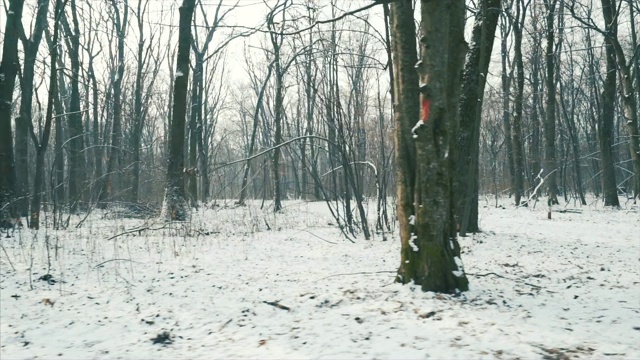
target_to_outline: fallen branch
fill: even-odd
[[[383,271],[365,272],[345,273],[339,274],[335,274],[324,277],[317,280],[315,281],[318,281],[333,277],[341,276],[358,275],[369,275],[373,274],[390,273],[398,273],[396,272],[398,271],[395,270],[391,271]]]
[[[280,304],[276,301],[276,302],[263,301],[263,303],[270,305],[283,310],[289,311],[292,310],[288,307]]]
[[[305,230],[301,230],[290,237],[287,239],[291,239],[298,234],[302,232],[305,232],[321,240],[333,245],[336,245],[337,243],[327,240],[309,231]]]
[[[121,236],[137,232],[141,233],[143,231],[147,231],[160,230],[165,228],[171,223],[165,223],[164,225],[156,228],[152,228],[147,226],[145,227],[141,227],[132,229],[112,236],[105,240],[107,241],[112,240]]]
[[[140,263],[139,262],[131,260],[132,259],[122,259],[116,258],[118,259],[113,259],[107,260],[93,267],[96,268],[97,268],[107,263],[114,261],[127,261],[136,263]]]
[[[536,288],[540,289],[544,287],[537,285],[533,284],[517,279],[510,278],[496,273],[494,272],[488,272],[490,273],[478,274],[470,273],[466,273],[466,275],[469,275],[477,277],[485,277],[491,275],[501,278],[509,280],[516,282],[520,282],[526,285]]]

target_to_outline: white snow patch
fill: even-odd
[[[418,137],[417,133],[416,133],[418,128],[422,126],[424,124],[422,120],[418,120],[414,126],[411,131],[413,139]]]
[[[461,259],[457,256],[454,257],[454,262],[455,262],[459,269],[463,269],[463,264]]]
[[[556,351],[581,359],[640,359],[638,339],[639,245],[640,207],[625,203],[622,210],[603,209],[602,202],[587,198],[589,206],[578,207],[580,213],[556,213],[554,222],[547,221],[547,207],[510,207],[511,199],[499,199],[506,208],[480,207],[479,212],[487,232],[459,239],[465,267],[477,274],[495,273],[505,277],[468,275],[472,289],[455,297],[421,292],[418,286],[396,284],[395,264],[400,263],[400,242],[357,239],[354,245],[344,239],[337,227],[326,225],[334,221],[324,203],[283,202],[287,212],[274,215],[271,208],[260,209],[260,200],[243,207],[233,207],[234,200],[218,200],[219,207],[203,206],[192,212],[191,222],[177,223],[119,218],[120,209],[93,210],[79,229],[75,227],[83,217],[73,215],[67,230],[43,229],[37,232],[18,228],[10,238],[3,232],[0,262],[0,359],[98,358],[153,359],[270,358],[287,359],[314,358],[384,359],[393,358],[512,358],[535,359],[560,356]],[[153,344],[151,339],[166,330],[173,336],[173,344]],[[416,309],[435,311],[439,321],[416,314]],[[51,254],[51,281],[38,280],[47,273],[47,254]],[[290,311],[266,304],[265,300],[289,307]],[[135,229],[142,229],[108,240],[111,236]],[[377,213],[370,210],[372,224]],[[53,307],[42,301],[49,298]]]
[[[409,224],[411,225],[415,225],[415,221],[416,219],[415,215],[410,215],[409,218]]]
[[[419,250],[418,246],[415,243],[416,238],[417,240],[417,236],[413,233],[412,232],[411,237],[409,241],[409,244],[414,252],[418,252]]]

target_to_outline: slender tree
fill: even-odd
[[[514,155],[514,174],[515,178],[514,185],[515,205],[520,207],[522,195],[524,197],[524,156],[523,151],[522,128],[525,73],[522,50],[522,44],[526,12],[530,0],[515,0],[516,4],[516,13],[512,24],[513,28],[516,76],[516,92],[514,100],[514,111],[513,124],[512,143]]]
[[[558,204],[557,194],[557,181],[556,148],[555,142],[556,138],[556,75],[555,32],[554,28],[556,7],[558,0],[545,0],[544,3],[546,10],[546,51],[545,55],[546,61],[546,91],[547,95],[546,116],[543,123],[545,144],[545,168],[542,175],[546,178],[548,200],[549,204]]]
[[[39,0],[34,26],[30,38],[26,37],[25,30],[21,31],[21,39],[24,51],[24,57],[22,74],[22,78],[20,83],[21,95],[20,111],[19,116],[15,118],[16,131],[15,148],[16,158],[17,202],[18,211],[22,217],[26,215],[28,211],[29,193],[28,189],[29,181],[29,124],[32,120],[33,88],[35,65],[38,51],[44,30],[47,25],[47,19],[49,0]]]
[[[123,0],[123,9],[121,14],[116,0],[111,0],[111,4],[113,9],[115,30],[117,34],[117,50],[116,71],[115,78],[113,82],[113,119],[111,139],[107,164],[107,171],[104,176],[103,185],[99,197],[99,204],[102,208],[106,208],[106,201],[113,195],[113,189],[114,173],[116,170],[116,164],[120,155],[122,138],[122,106],[123,102],[122,93],[122,85],[125,67],[124,59],[125,55],[125,39],[127,31],[129,7],[128,0]]]
[[[69,164],[68,168],[69,172],[69,196],[70,210],[74,212],[86,193],[86,161],[84,152],[85,144],[84,140],[85,134],[84,128],[82,122],[80,84],[80,63],[81,59],[80,42],[81,30],[80,30],[76,0],[69,0],[72,24],[69,24],[66,14],[61,17],[62,25],[66,36],[65,38],[71,65],[69,110],[68,121],[69,147]]]
[[[31,213],[29,226],[33,229],[39,229],[40,223],[40,214],[41,200],[44,187],[45,160],[45,156],[50,137],[53,117],[54,99],[57,95],[57,65],[59,30],[59,20],[64,9],[64,5],[63,0],[56,0],[55,4],[54,19],[53,46],[50,50],[51,55],[50,64],[50,73],[48,94],[44,128],[41,131],[41,136],[40,140],[34,129],[33,123],[30,122],[31,137],[36,148],[36,166],[34,180],[34,187],[31,205]]]

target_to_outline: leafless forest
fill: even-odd
[[[191,209],[231,202],[239,207],[252,198],[279,213],[284,199],[299,199],[325,202],[346,237],[372,238],[372,232],[391,238],[400,224],[404,263],[414,262],[413,233],[419,234],[419,248],[429,248],[429,239],[453,239],[448,259],[455,276],[458,249],[454,233],[478,232],[478,206],[497,206],[499,197],[510,196],[512,206],[602,203],[612,207],[637,200],[640,190],[640,155],[638,117],[640,74],[640,50],[638,39],[640,4],[637,0],[487,0],[439,2],[419,1],[273,0],[5,0],[1,11],[2,67],[0,73],[0,219],[4,228],[16,226],[16,218],[31,229],[77,227],[85,213],[114,210],[131,217],[165,216],[174,220],[187,220]],[[466,288],[466,278],[457,276],[433,287],[445,291]],[[427,277],[415,267],[401,265],[398,281]],[[417,209],[416,198],[430,210]],[[375,221],[368,221],[368,212],[375,212]],[[432,108],[420,112],[427,100]]]

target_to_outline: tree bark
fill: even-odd
[[[601,157],[603,191],[605,206],[619,207],[620,206],[617,194],[617,188],[616,177],[614,167],[614,153],[613,149],[614,137],[615,97],[616,85],[616,62],[613,41],[610,37],[605,37],[606,70],[601,99],[601,109],[598,129]],[[613,10],[609,0],[602,0],[603,9],[603,13],[611,14]],[[611,28],[611,30],[617,30],[617,25]],[[609,15],[609,21],[613,16]]]
[[[555,76],[556,64],[554,47],[555,43],[554,22],[556,6],[558,0],[545,0],[547,29],[546,36],[546,83],[547,99],[546,114],[544,123],[545,155],[545,168],[543,174],[546,178],[548,201],[550,205],[559,203],[557,197],[557,171],[555,143],[556,131],[556,83]]]
[[[120,150],[122,133],[122,85],[125,67],[124,60],[124,45],[127,28],[129,7],[128,6],[128,0],[124,0],[123,7],[123,14],[121,18],[118,6],[115,0],[111,1],[115,16],[115,30],[117,34],[117,49],[116,72],[115,79],[113,83],[113,118],[110,149],[107,164],[107,169],[98,201],[99,206],[104,209],[107,205],[107,200],[112,200],[113,190],[114,173],[116,170],[116,164],[120,155]]]
[[[501,0],[481,0],[473,29],[470,51],[465,63],[463,75],[459,109],[460,121],[457,143],[458,148],[466,150],[458,152],[456,163],[456,174],[454,182],[456,186],[456,210],[461,236],[466,236],[466,232],[479,232],[478,217],[479,164],[480,148],[480,128],[485,84],[493,46],[496,29],[501,9]]]
[[[615,0],[602,0],[602,5],[603,17],[605,21],[605,31],[608,42],[607,48],[611,46],[615,55],[615,59],[617,66],[617,70],[620,77],[620,98],[622,106],[624,119],[629,137],[629,149],[635,175],[633,184],[634,194],[634,200],[640,196],[640,136],[638,128],[638,115],[632,76],[631,71],[632,64],[626,60],[626,55],[619,40],[618,27],[618,22],[619,12],[616,11],[616,4]]]
[[[3,53],[0,65],[0,228],[11,227],[12,219],[17,215],[14,201],[16,186],[16,178],[13,147],[13,140],[11,124],[13,96],[16,76],[19,68],[19,61],[17,43],[19,36],[24,0],[9,0],[9,11],[6,18],[3,46]]]
[[[84,130],[82,122],[82,117],[80,105],[80,32],[77,11],[76,0],[70,0],[70,6],[72,18],[73,30],[69,25],[67,17],[63,14],[61,19],[67,38],[67,42],[71,64],[69,116],[68,117],[69,151],[69,199],[70,211],[75,212],[80,202],[85,198],[83,194],[87,191],[86,186],[86,162],[84,152]]]
[[[510,194],[515,193],[516,186],[515,181],[515,167],[511,118],[511,112],[510,91],[512,76],[507,67],[509,53],[508,44],[508,38],[511,31],[511,23],[505,14],[501,18],[501,75],[502,103],[502,119],[505,142],[505,148],[507,157],[508,183],[511,187]]]
[[[516,0],[516,17],[513,24],[516,73],[516,92],[514,100],[515,106],[514,113],[512,138],[514,157],[514,174],[515,178],[514,185],[515,205],[520,207],[522,195],[524,197],[524,169],[523,148],[522,131],[524,79],[524,67],[522,49],[523,29],[526,16],[526,5],[524,0]]]
[[[31,134],[36,150],[36,164],[34,180],[34,187],[30,210],[31,212],[29,227],[33,229],[39,229],[41,200],[44,187],[44,170],[45,155],[49,142],[53,117],[54,98],[57,96],[57,65],[58,49],[59,27],[58,21],[63,11],[64,5],[61,0],[56,0],[55,4],[54,19],[53,47],[50,50],[51,54],[49,83],[50,87],[48,93],[47,108],[45,118],[45,123],[40,140],[38,141],[37,136],[33,128],[33,124],[30,125]]]
[[[195,6],[195,0],[183,0],[182,4],[179,9],[180,17],[179,23],[178,50],[176,61],[176,70],[173,91],[173,113],[170,125],[167,176],[167,184],[165,198],[165,215],[171,220],[183,221],[187,219],[188,211],[185,195],[184,178],[184,148],[189,66],[191,34],[191,21]]]
[[[431,104],[427,122],[412,125],[418,118],[418,77],[414,65],[416,58],[411,0],[394,2],[392,15],[396,77],[395,89],[396,101],[396,149],[398,185],[398,213],[402,246],[401,251],[401,263],[396,280],[403,283],[413,282],[421,286],[423,291],[433,291],[450,293],[468,290],[468,283],[460,258],[460,249],[456,237],[453,196],[453,172],[451,151],[455,150],[453,134],[457,129],[456,109],[459,98],[459,84],[466,46],[463,35],[465,9],[463,0],[457,0],[446,2],[422,0],[422,31],[421,40],[422,58],[418,66],[423,92],[421,101],[430,100]]]
[[[16,204],[18,211],[21,216],[25,216],[28,214],[29,202],[29,192],[28,188],[29,182],[29,122],[32,122],[32,111],[33,87],[35,64],[38,51],[44,30],[47,25],[48,0],[39,0],[38,7],[34,27],[31,36],[28,40],[25,34],[22,38],[24,53],[24,57],[21,87],[21,100],[19,116],[15,119],[16,131],[16,138],[15,140],[17,193],[18,197]]]

